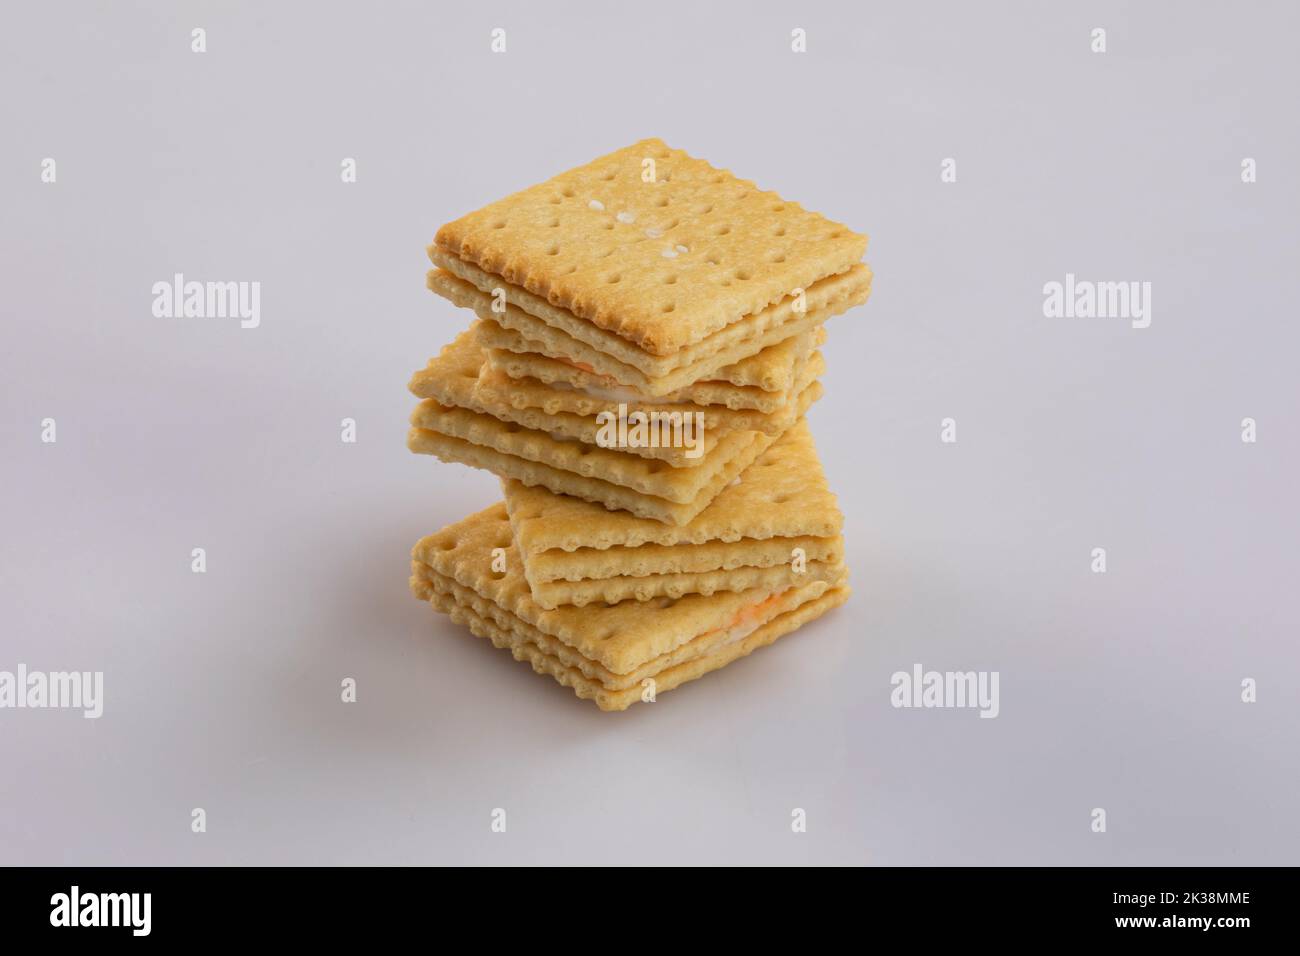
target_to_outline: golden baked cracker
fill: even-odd
[[[435,570],[424,562],[412,559],[410,584],[413,595],[422,600],[429,600],[435,595],[441,596],[539,648],[608,690],[618,690],[638,686],[641,681],[666,669],[704,655],[736,636],[722,629],[706,632],[647,661],[627,673],[615,673],[599,662],[583,655],[579,650],[539,629],[484,595]],[[780,601],[772,601],[771,615],[777,614],[777,604],[791,610],[816,599],[827,591],[847,584],[847,576],[841,568],[840,576],[827,588],[821,584],[784,594]],[[755,603],[768,600],[763,592],[755,592],[752,596]]]
[[[639,411],[644,413],[689,410],[703,414],[706,430],[761,430],[771,433],[782,431],[790,424],[780,413],[788,413],[793,403],[789,401],[824,373],[826,364],[820,352],[815,352],[806,360],[798,363],[798,373],[786,400],[768,413],[722,405],[699,404],[691,400],[671,401],[659,400],[647,402],[630,393],[605,392],[597,395],[559,385],[547,385],[533,378],[515,379],[486,360],[481,367],[473,396],[482,407],[499,418],[509,418],[530,427],[554,430],[511,415],[507,408],[516,414],[530,412],[551,416],[570,415],[591,418],[623,404],[629,414]]]
[[[447,406],[429,398],[417,404],[409,422],[416,428],[457,438],[515,457],[581,476],[595,478],[668,501],[683,504],[694,502],[702,489],[713,484],[717,475],[761,433],[748,431],[723,432],[695,467],[676,468],[661,459],[647,459],[618,448],[608,448],[573,440],[563,440],[463,407]]]
[[[558,548],[522,556],[526,577],[535,593],[540,584],[557,581],[574,582],[625,575],[636,577],[693,573],[749,567],[764,568],[791,563],[797,548],[808,562],[836,563],[843,559],[843,538],[800,535],[759,540],[744,538],[733,542],[715,541],[698,544],[659,545],[646,543],[636,547],[580,548],[571,552]]]
[[[530,555],[556,548],[572,551],[581,548],[636,547],[647,543],[670,545],[805,535],[825,537],[840,535],[844,518],[825,480],[808,425],[802,419],[775,442],[736,483],[721,490],[711,504],[686,522],[672,526],[617,512],[607,512],[586,502],[530,486],[539,482],[504,481],[503,488],[519,548]]]
[[[661,377],[686,366],[696,365],[724,350],[735,349],[760,334],[796,319],[799,313],[827,310],[841,303],[865,300],[873,275],[865,263],[812,284],[798,299],[788,298],[730,325],[701,341],[667,355],[655,355],[512,284],[434,249],[429,256],[441,268],[429,271],[427,287],[459,305],[473,308],[481,300],[473,297],[453,279],[468,284],[492,301],[493,314],[504,327],[517,329],[523,336],[544,342],[577,342],[604,356],[633,367],[650,378]]]
[[[474,332],[477,321],[442,348],[437,356],[429,360],[425,367],[414,372],[408,384],[408,390],[418,398],[435,400],[445,405],[458,405],[480,411],[479,407],[473,404],[476,385],[486,356],[477,342]]]
[[[651,138],[634,144],[493,203],[440,228],[435,247],[500,277],[657,355],[669,355],[823,277],[847,271],[864,256],[868,239],[838,224]]]
[[[626,416],[644,415],[648,418],[676,413],[702,416],[705,433],[702,455],[691,459],[692,450],[684,447],[628,447],[620,449],[643,457],[664,459],[674,467],[691,467],[704,461],[722,432],[738,430],[780,434],[792,425],[800,407],[806,407],[821,396],[823,388],[816,378],[825,368],[819,352],[815,360],[805,364],[794,399],[770,414],[685,403],[672,404],[615,402],[595,399],[583,393],[538,385],[534,390],[484,364],[473,392],[473,401],[479,409],[503,421],[515,422],[527,428],[588,443],[597,443],[604,425],[600,417],[603,413]],[[541,391],[549,391],[552,397],[542,397]],[[811,388],[805,400],[803,391]],[[529,402],[546,405],[538,408]]]
[[[627,675],[658,657],[697,639],[737,640],[753,629],[829,589],[828,582],[815,582],[778,591],[719,592],[710,596],[688,595],[676,600],[665,598],[644,603],[632,601],[603,607],[543,609],[533,600],[517,554],[510,555],[511,527],[504,504],[499,503],[420,540],[412,550],[412,559],[467,588],[617,674]],[[499,570],[499,559],[504,559],[505,570]]]
[[[780,407],[788,399],[790,382],[797,376],[808,338],[812,338],[813,348],[824,344],[826,337],[825,327],[819,326],[814,330],[767,347],[755,355],[719,370],[713,379],[698,382],[658,397],[664,401],[689,401],[702,405],[722,405],[735,409],[747,409],[768,413]],[[518,353],[490,348],[485,350],[486,365],[518,381],[538,381],[547,386],[557,386],[595,393],[612,389],[607,377],[580,369],[569,362],[534,353]],[[765,389],[762,382],[777,384],[779,388]],[[783,371],[792,356],[789,373]]]
[[[604,425],[594,416],[578,416],[565,413],[549,415],[536,409],[516,410],[508,404],[480,398],[476,392],[476,402],[483,406],[486,413],[504,422],[512,422],[530,430],[547,434],[554,438],[597,446],[603,430],[614,427]],[[718,436],[732,429],[709,428],[705,419],[705,429],[699,441],[691,448],[668,445],[630,445],[612,450],[646,459],[662,462],[673,468],[689,468],[706,463],[717,444]],[[680,414],[694,414],[697,409],[675,409]]]
[[[648,699],[649,677],[646,684],[619,689],[610,689],[563,659],[547,652],[538,644],[489,618],[483,618],[473,610],[413,579],[412,590],[458,624],[467,627],[474,635],[488,639],[498,648],[509,649],[516,660],[529,663],[537,674],[550,676],[563,686],[570,687],[580,699],[591,700],[603,711],[622,711],[638,701]],[[655,697],[720,668],[798,629],[846,601],[850,594],[849,586],[841,585],[779,616],[741,641],[716,647],[706,653],[660,670],[652,677]]]
[[[704,383],[659,399],[646,399],[634,393],[607,393],[603,399],[567,386],[564,382],[549,384],[533,379],[517,380],[486,361],[487,355],[478,345],[475,334],[482,321],[476,320],[469,330],[460,334],[423,368],[413,374],[408,387],[418,397],[435,399],[447,404],[467,403],[476,410],[487,410],[473,402],[485,384],[498,386],[495,395],[516,408],[541,407],[548,412],[569,411],[578,414],[594,414],[620,401],[629,404],[639,400],[648,406],[662,407],[670,403],[698,405],[693,396],[696,391],[708,398],[707,385],[730,388],[726,383]],[[806,358],[792,352],[795,374],[782,380],[799,388],[793,392],[770,393],[773,403],[757,411],[769,412],[778,410],[826,369],[824,361],[816,352]],[[811,345],[824,341],[824,330],[820,330],[803,338]],[[474,383],[470,390],[454,387],[465,384],[458,379]],[[717,410],[701,407],[700,411],[712,415]],[[740,402],[731,407],[748,408],[750,403]],[[563,366],[571,371],[584,374],[571,366]],[[738,393],[746,390],[732,389]]]
[[[785,392],[797,377],[803,362],[807,361],[827,340],[825,325],[818,325],[809,332],[783,340],[765,348],[754,356],[718,370],[714,379],[698,383],[701,388],[724,383],[741,388],[756,388],[771,392]],[[703,404],[730,404],[702,395],[697,400]]]
[[[610,386],[601,378],[566,362],[539,355],[535,356],[544,367],[555,366],[555,373],[535,376],[512,376],[502,364],[493,360],[494,351],[486,351],[480,386],[487,380],[495,379],[496,383],[512,389],[512,403],[518,407],[539,407],[552,412],[561,410],[587,415],[595,402],[618,401],[641,403],[716,405],[734,409],[757,409],[749,397],[749,392],[756,392],[774,401],[768,410],[784,403],[808,362],[826,336],[824,326],[814,330],[786,340],[730,368],[749,365],[771,353],[780,353],[779,382],[782,388],[770,391],[717,379],[699,382],[662,396],[647,396],[627,386]]]
[[[433,455],[446,462],[455,462],[490,471],[502,477],[516,480],[523,486],[540,486],[558,495],[572,496],[611,510],[621,509],[641,518],[676,525],[687,524],[707,507],[722,489],[740,475],[775,439],[759,432],[742,433],[754,436],[753,441],[722,468],[690,503],[677,503],[596,478],[558,469],[427,429],[411,428],[408,432],[408,448],[416,453]]]
[[[416,372],[409,387],[414,394],[432,396],[417,406],[410,420],[415,427],[441,433],[555,468],[597,478],[678,503],[693,502],[702,487],[712,484],[714,476],[748,444],[753,433],[746,431],[694,432],[697,421],[687,408],[678,413],[692,430],[664,434],[669,439],[687,438],[691,447],[662,449],[663,458],[643,457],[644,448],[600,447],[596,442],[598,423],[573,416],[552,418],[562,434],[523,427],[512,413],[504,421],[475,399],[474,392],[482,356],[469,333],[463,333],[423,370]],[[813,383],[800,394],[786,419],[786,426],[822,394],[819,383]]]
[[[434,389],[440,398],[421,401],[412,414],[407,447],[415,451],[494,470],[500,475],[519,478],[528,484],[542,484],[558,493],[571,494],[667,522],[687,521],[701,510],[715,493],[742,470],[773,437],[752,431],[723,432],[702,463],[690,468],[673,468],[664,461],[642,458],[617,449],[558,439],[473,409],[472,392],[476,375],[470,365],[469,351],[452,342],[428,370],[417,374],[420,388]],[[799,396],[796,411],[801,416],[820,390],[810,387]],[[612,485],[636,492],[635,496],[607,494]]]
[[[633,389],[649,399],[655,400],[703,381],[710,380],[718,371],[705,363],[679,369],[661,378],[648,378],[638,371],[592,351],[577,342],[559,343],[531,339],[512,329],[507,329],[489,317],[475,325],[476,337],[483,348],[492,351],[511,377],[520,377],[516,369],[532,367],[526,361],[544,357],[561,362],[574,364],[577,371],[588,373],[595,387],[608,388],[624,387]],[[772,333],[793,336],[815,330],[831,316],[828,310],[816,313],[810,313]],[[775,382],[782,371],[773,368],[771,380]],[[504,356],[500,353],[515,353]],[[522,358],[525,364],[517,362]]]
[[[530,585],[532,597],[540,607],[550,610],[562,606],[612,605],[629,600],[644,602],[663,597],[674,599],[690,594],[710,595],[718,592],[758,590],[771,591],[821,581],[832,582],[843,576],[843,566],[810,560],[802,570],[796,572],[789,563],[765,567],[743,567],[695,572],[663,574],[642,577],[620,576],[574,582],[554,581]]]
[[[731,408],[770,412],[784,404],[789,391],[767,391],[753,387],[739,387],[715,380],[699,382],[673,391],[662,389],[663,395],[651,395],[616,382],[608,376],[583,370],[563,360],[532,352],[520,352],[484,346],[485,364],[516,380],[536,380],[548,386],[556,385],[594,392],[600,390],[611,393],[616,389],[626,389],[649,400],[662,401],[689,391],[693,400],[701,404],[724,405]],[[526,345],[527,341],[515,333],[502,330],[503,335],[513,337],[515,343]]]
[[[536,353],[578,365],[580,369],[605,377],[605,384],[629,386],[651,397],[660,397],[700,381],[713,379],[722,369],[762,352],[768,347],[814,329],[836,315],[866,300],[870,292],[869,278],[855,288],[839,290],[846,294],[823,306],[821,300],[809,301],[807,311],[798,312],[785,307],[786,320],[774,325],[745,326],[746,336],[739,342],[689,362],[661,376],[651,376],[547,325],[507,303],[502,311],[494,310],[492,297],[444,271],[437,270],[429,274],[429,287],[459,306],[471,309],[483,321],[476,327],[482,346],[520,353]],[[773,389],[786,368],[784,363],[763,369],[762,386]]]

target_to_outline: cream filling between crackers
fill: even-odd
[[[579,393],[601,401],[629,404],[649,404],[667,406],[685,406],[695,404],[688,401],[672,401],[670,396],[659,398],[647,396],[632,388],[623,386],[599,388],[593,387],[578,387],[565,383],[552,383],[552,387]]]
[[[598,372],[587,364],[562,357],[554,357],[553,360],[567,365],[611,384],[604,386],[585,385],[581,386],[566,382],[558,381],[549,383],[550,388],[576,393],[601,401],[614,403],[639,404],[674,407],[701,407],[699,403],[681,395],[690,389],[683,389],[658,397],[645,394],[630,386],[621,385],[612,377]],[[714,380],[702,380],[694,384],[726,386],[732,383]],[[783,398],[779,405],[784,405],[789,396]]]
[[[570,383],[560,382],[551,383],[551,387],[581,394],[603,401],[631,404],[649,404],[675,406],[693,405],[690,401],[674,400],[672,394],[658,398],[646,395],[631,387],[621,385],[611,376],[602,374],[586,363],[563,357],[555,357],[554,360],[597,377],[602,381],[611,383],[605,387],[587,386],[577,386]]]
[[[796,589],[791,586],[778,591],[773,592],[758,600],[739,609],[728,624],[703,633],[697,639],[707,638],[720,633],[725,634],[713,647],[722,647],[742,641],[788,608],[782,607]]]

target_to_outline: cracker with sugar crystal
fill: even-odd
[[[644,544],[634,547],[582,548],[572,551],[557,548],[521,556],[526,577],[535,594],[542,584],[559,581],[575,582],[626,575],[634,578],[696,573],[745,567],[764,568],[790,564],[799,553],[809,562],[837,563],[843,559],[843,537],[794,536],[670,545]]]
[[[640,518],[672,525],[685,525],[702,512],[727,485],[740,475],[775,439],[759,432],[742,433],[754,436],[752,442],[722,468],[690,503],[677,503],[596,478],[558,469],[428,429],[412,428],[408,431],[408,449],[415,453],[432,455],[443,461],[463,464],[489,471],[527,487],[539,487],[559,495],[571,496],[605,509],[625,511]]]
[[[410,387],[413,393],[431,395],[418,405],[411,416],[411,426],[463,440],[556,469],[596,478],[676,503],[694,502],[699,494],[752,441],[754,431],[697,432],[697,420],[687,412],[679,413],[678,423],[687,427],[655,430],[646,444],[681,445],[680,468],[663,458],[648,458],[622,447],[607,447],[526,427],[514,421],[500,419],[474,400],[474,390],[482,357],[467,334],[462,334],[423,369],[414,375]],[[797,397],[795,408],[800,415],[820,394],[820,386],[808,388]],[[575,434],[581,430],[581,424],[572,415],[566,423]]]
[[[602,711],[621,711],[647,698],[646,687],[640,686],[612,689],[585,674],[581,669],[550,653],[517,631],[480,616],[473,610],[432,589],[427,583],[412,579],[412,591],[476,636],[486,638],[497,648],[510,650],[515,660],[528,663],[538,675],[553,677],[558,683],[573,690],[578,698],[593,701]],[[720,668],[795,631],[846,601],[851,593],[848,585],[841,585],[779,616],[741,641],[716,647],[701,655],[665,668],[653,675],[655,697]]]
[[[667,355],[654,355],[502,279],[432,249],[429,256],[441,268],[429,271],[427,287],[459,305],[472,307],[483,300],[474,298],[452,279],[462,281],[493,300],[494,314],[502,324],[530,338],[549,343],[576,341],[597,353],[637,369],[650,378],[663,377],[679,369],[709,361],[716,366],[716,354],[737,351],[760,335],[798,318],[800,311],[815,312],[842,305],[840,312],[861,301],[868,295],[873,274],[867,265],[859,264],[844,273],[820,280],[802,292],[802,297],[785,299],[735,323],[701,341]]]
[[[482,410],[501,420],[515,422],[528,428],[589,443],[597,443],[603,427],[602,414],[620,415],[634,421],[633,416],[644,415],[648,419],[675,414],[700,415],[705,431],[704,456],[712,449],[720,433],[728,431],[760,431],[772,435],[781,434],[793,424],[798,408],[807,406],[819,398],[823,390],[817,379],[826,366],[819,352],[814,359],[804,364],[791,401],[768,414],[719,406],[701,406],[690,403],[666,403],[603,399],[566,389],[526,386],[484,363],[473,393],[473,400]],[[663,459],[675,467],[691,467],[702,462],[703,456],[691,459],[686,447],[629,447],[624,450],[637,455]],[[805,389],[811,389],[806,401],[801,399]]]
[[[807,421],[801,420],[762,453],[752,467],[740,474],[741,480],[720,490],[713,502],[691,519],[671,526],[630,514],[607,512],[585,502],[514,481],[502,482],[518,546],[529,556],[555,548],[571,551],[583,548],[637,547],[644,544],[676,545],[804,535],[827,537],[840,535],[844,518],[826,482]]]
[[[460,584],[616,674],[628,675],[655,659],[697,639],[724,641],[734,639],[829,589],[828,582],[815,582],[779,591],[718,592],[710,596],[688,595],[676,600],[664,599],[642,603],[633,601],[607,606],[545,610],[534,601],[517,554],[511,555],[512,530],[504,503],[499,503],[420,540],[412,550],[412,560]],[[497,571],[499,556],[505,556],[505,571]]]
[[[610,605],[629,600],[644,602],[657,598],[677,599],[689,594],[711,595],[722,591],[776,590],[818,582],[833,582],[843,576],[843,566],[815,561],[810,561],[798,571],[788,564],[765,567],[743,567],[696,572],[660,574],[641,577],[619,576],[574,582],[556,581],[530,585],[533,598],[544,610],[562,606]]]
[[[758,330],[737,344],[685,364],[664,375],[652,376],[544,324],[508,303],[502,311],[494,310],[492,297],[445,272],[430,272],[428,286],[454,303],[472,310],[482,320],[477,327],[480,343],[486,348],[525,354],[538,354],[575,365],[580,369],[605,378],[605,382],[634,388],[648,396],[659,397],[716,376],[720,370],[763,352],[768,347],[813,330],[841,312],[865,301],[870,291],[869,281],[856,292],[825,306],[818,300],[809,301],[806,311],[789,310],[788,321]],[[784,362],[763,365],[765,359],[758,358],[754,367],[763,386],[773,388],[788,368]]]
[[[868,239],[846,227],[654,139],[645,139],[488,205],[440,228],[433,243],[441,251],[496,275],[657,355],[670,355],[824,277],[847,271],[863,258]]]

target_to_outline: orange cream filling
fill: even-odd
[[[787,588],[758,601],[744,606],[735,613],[728,623],[705,633],[700,637],[711,637],[722,633],[726,634],[723,643],[732,643],[743,640],[768,621],[769,616],[787,597],[791,589]]]
[[[576,361],[565,357],[558,357],[556,360],[583,371],[597,376],[603,381],[617,384],[616,380],[609,376],[599,372],[588,363]]]

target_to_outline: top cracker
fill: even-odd
[[[827,276],[844,272],[863,258],[867,237],[666,145],[659,139],[646,139],[498,201],[440,228],[434,246],[492,273],[633,342],[655,355],[668,355]]]

